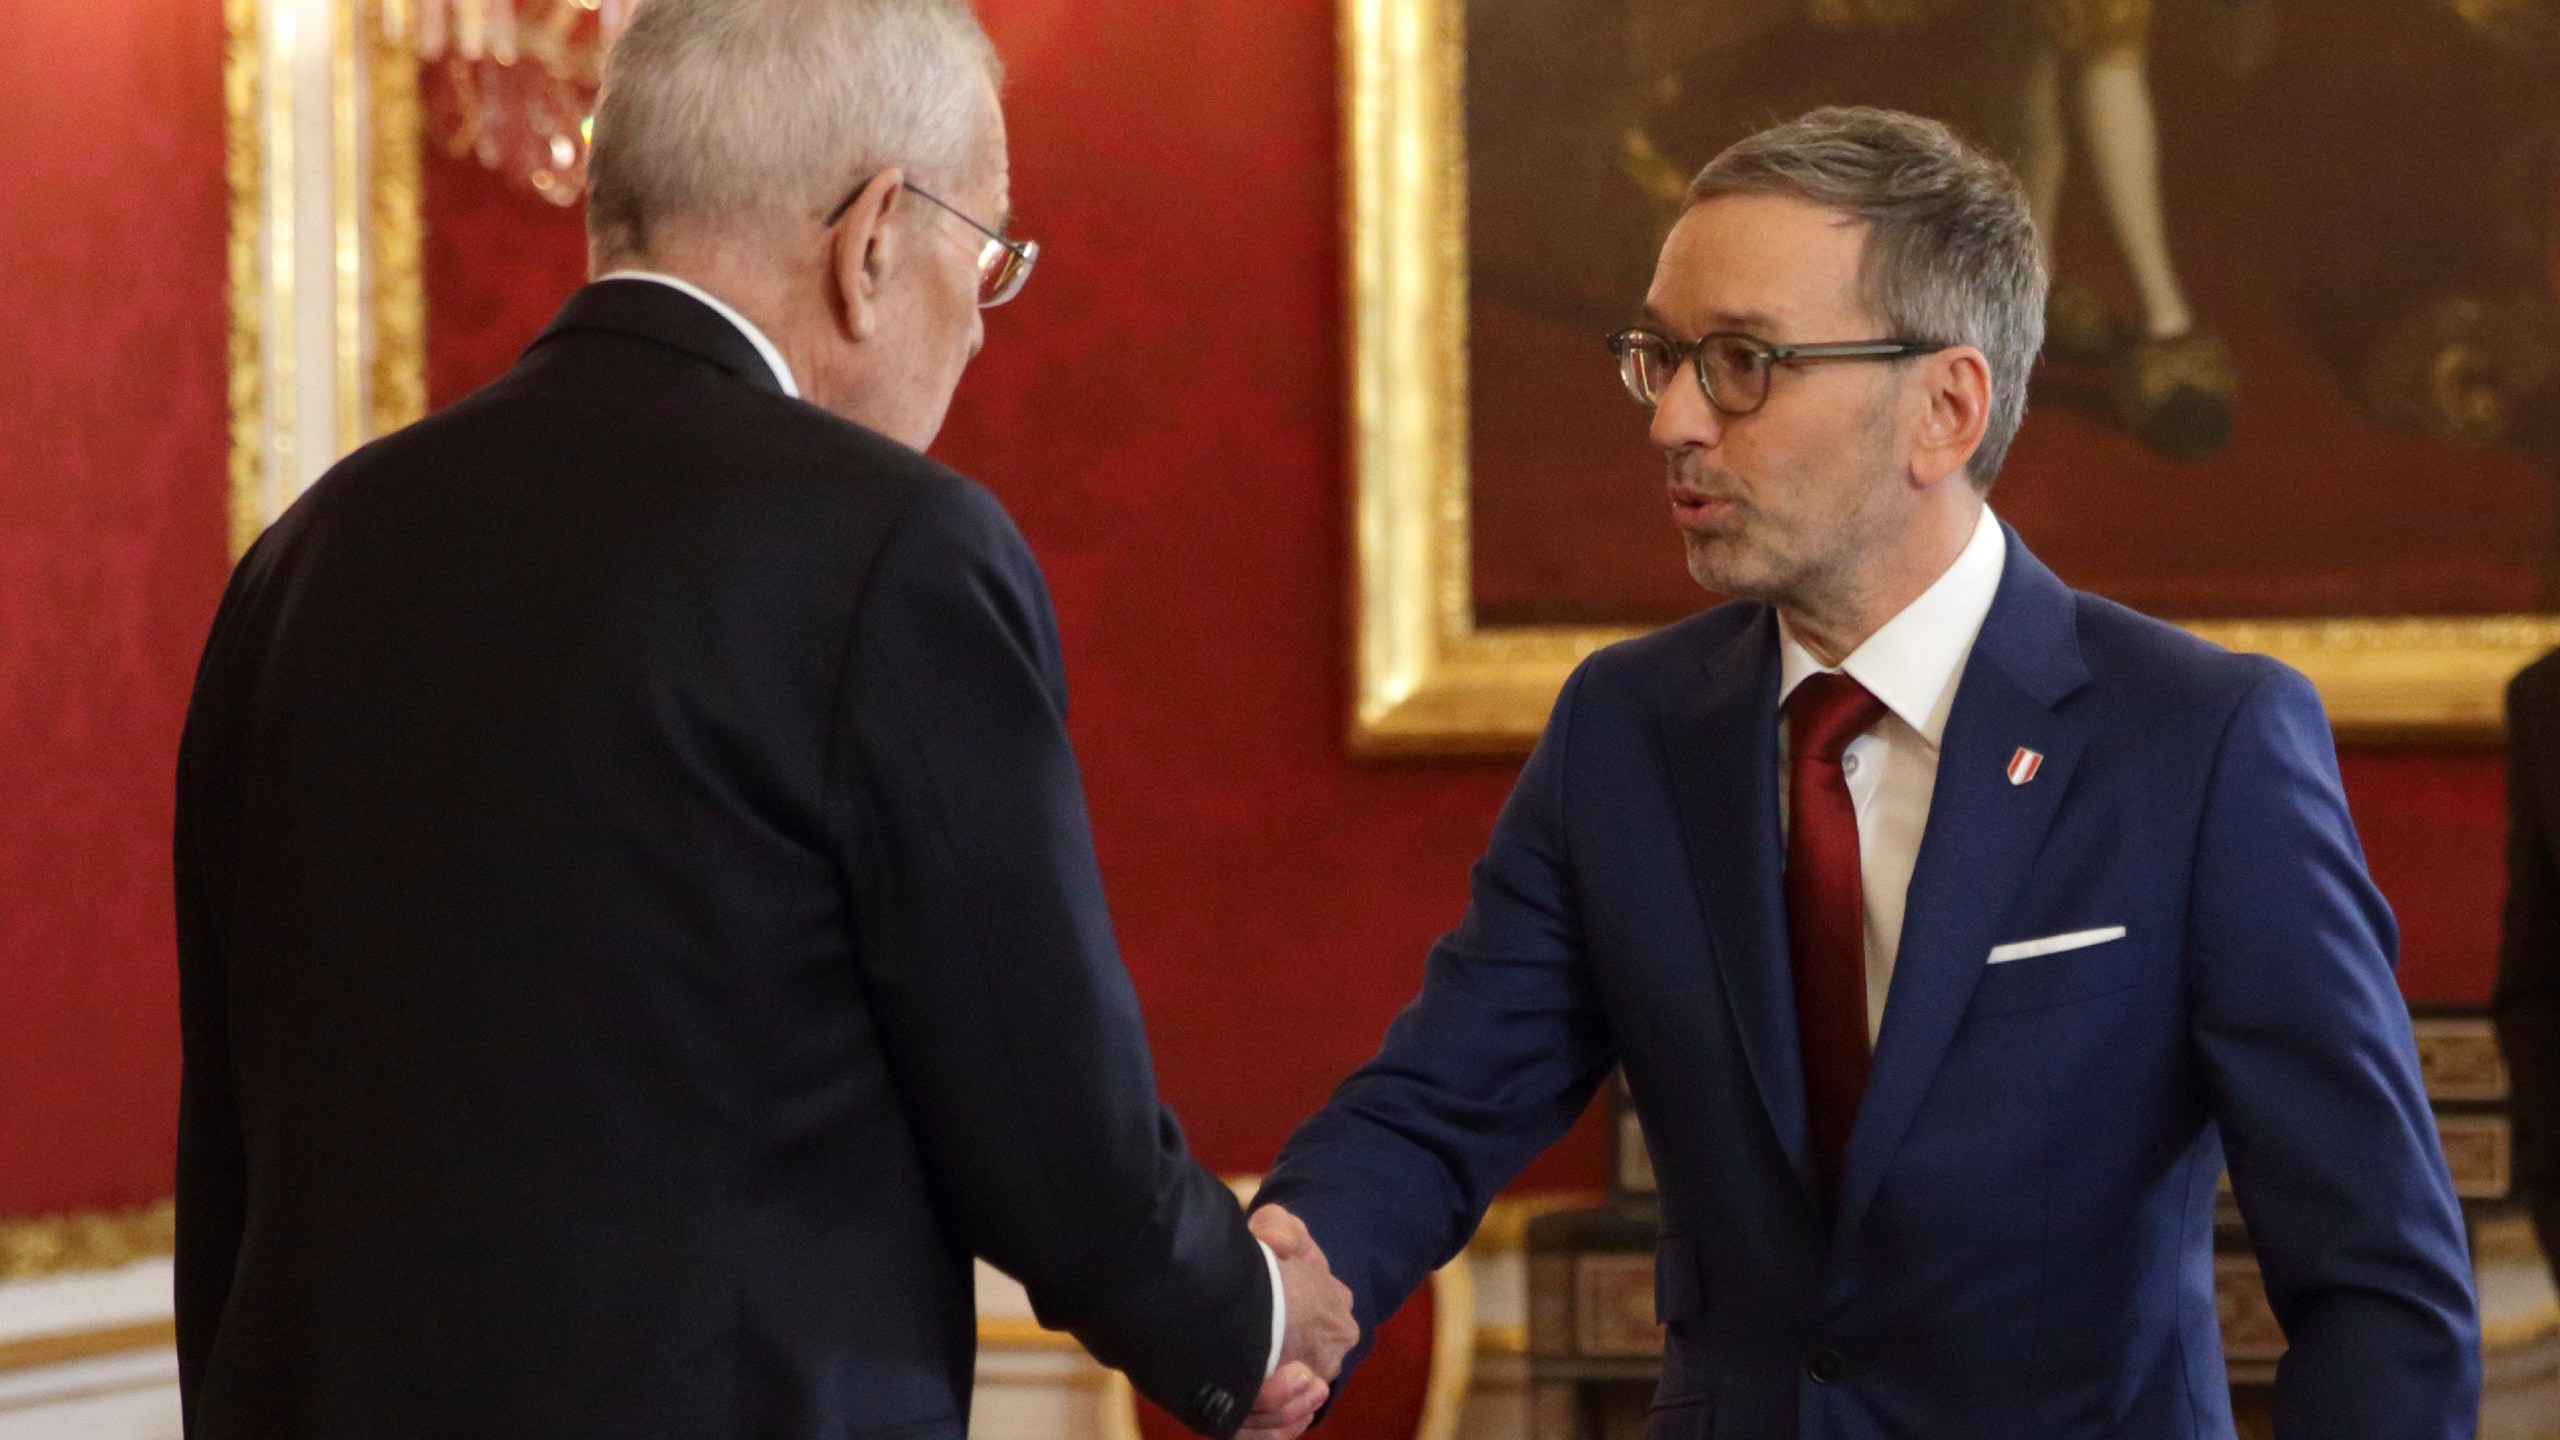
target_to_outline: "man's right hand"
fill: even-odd
[[[1273,1253],[1281,1272],[1288,1327],[1282,1344],[1280,1365],[1261,1390],[1242,1434],[1252,1440],[1293,1440],[1305,1430],[1329,1394],[1329,1382],[1339,1375],[1343,1358],[1360,1337],[1349,1289],[1333,1277],[1327,1260],[1305,1225],[1283,1207],[1269,1206],[1254,1212],[1249,1228]]]

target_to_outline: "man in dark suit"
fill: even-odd
[[[187,1428],[199,1440],[389,1437],[962,1440],[974,1371],[973,1255],[1021,1279],[1039,1313],[1202,1433],[1304,1418],[1351,1339],[1347,1298],[1301,1230],[1245,1217],[1159,1104],[1135,998],[1113,945],[1066,731],[1058,638],[1039,570],[991,496],[922,455],[982,334],[978,308],[1011,297],[1034,256],[1005,230],[1007,179],[993,53],[962,0],[650,0],[618,47],[596,128],[589,221],[597,273],[506,378],[336,466],[243,559],[213,626],[181,751],[176,847],[185,1061],[179,1164],[178,1337]]]
[[[2512,1171],[2517,1192],[2531,1207],[2544,1254],[2560,1281],[2560,864],[2554,842],[2560,839],[2560,654],[2546,656],[2521,672],[2508,688],[2509,883],[2494,1004],[2499,1035],[2511,1077]]]
[[[1372,1061],[1288,1142],[1260,1194],[1308,1224],[1372,1326],[1465,1241],[1487,1202],[1623,1064],[1649,1140],[1662,1202],[1656,1303],[1669,1335],[1652,1439],[2232,1437],[2211,1255],[2217,1181],[2227,1165],[2286,1335],[2275,1427],[2288,1440],[2449,1440],[2472,1433],[2480,1371],[2466,1243],[2393,975],[2395,927],[2364,870],[2318,698],[2302,677],[2065,588],[1983,504],[2021,415],[2046,292],[2034,230],[2015,180],[1935,123],[1877,110],[1825,110],[1743,141],[1707,167],[1663,249],[1641,325],[1611,340],[1669,464],[1668,497],[1696,579],[1737,600],[1591,657],[1569,680],[1474,873],[1472,904]]]

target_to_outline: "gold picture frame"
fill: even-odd
[[[1534,742],[1565,676],[1584,655],[1639,631],[1555,626],[1480,627],[1472,600],[1468,436],[1468,285],[1463,0],[1343,0],[1341,13],[1354,567],[1351,750],[1363,756],[1520,755]],[[2190,631],[2233,649],[2267,653],[2301,670],[2318,686],[2340,736],[2369,743],[2493,741],[2503,730],[2503,685],[2521,666],[2560,645],[2560,615],[2474,617],[2308,618],[2189,624]]]

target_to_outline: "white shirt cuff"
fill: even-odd
[[[1271,1338],[1268,1360],[1263,1374],[1266,1380],[1275,1372],[1280,1362],[1286,1330],[1287,1318],[1286,1300],[1280,1268],[1276,1255],[1267,1244],[1257,1239],[1269,1270],[1272,1299]]]

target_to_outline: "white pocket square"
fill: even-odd
[[[2128,931],[2123,925],[2064,933],[2046,937],[2003,944],[1995,947],[1989,953],[1987,964],[1994,965],[2050,955],[2094,946],[2124,938]]]

